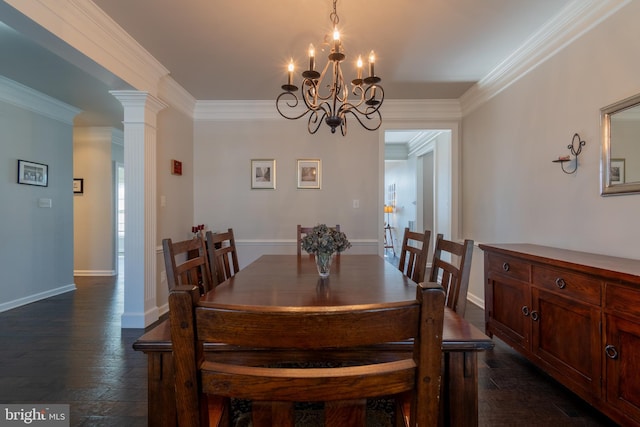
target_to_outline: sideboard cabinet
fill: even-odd
[[[485,328],[488,335],[500,338],[550,375],[621,425],[640,425],[640,261],[528,244],[481,244],[480,248],[484,251],[485,281]]]

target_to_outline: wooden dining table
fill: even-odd
[[[415,300],[416,285],[397,268],[376,255],[341,255],[334,257],[330,276],[324,280],[319,277],[313,258],[307,255],[264,255],[206,294],[199,301],[199,305],[233,309],[240,307],[267,307],[271,310],[304,311],[320,307],[363,307]],[[478,375],[477,352],[493,348],[492,339],[451,310],[445,309],[442,350],[444,362],[443,383],[443,424],[450,426],[478,426]],[[148,404],[149,426],[176,426],[172,349],[168,320],[165,320],[139,338],[132,347],[148,355]],[[227,346],[213,345],[204,349],[210,354],[225,357],[260,357],[258,352],[252,353],[250,349],[241,351]],[[411,342],[398,342],[376,348],[377,355],[413,351]]]

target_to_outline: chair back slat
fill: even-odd
[[[424,280],[430,236],[430,231],[426,230],[422,233],[412,232],[408,227],[405,228],[398,269],[404,273],[408,277],[418,284]]]
[[[469,282],[473,250],[473,240],[466,239],[463,243],[459,243],[444,239],[442,234],[438,234],[436,241],[429,280],[435,282],[439,282],[445,290],[447,307],[451,308],[459,314],[464,315],[466,304]]]
[[[206,245],[214,283],[216,285],[234,276],[239,270],[239,265],[237,256],[237,252],[233,229],[229,228],[226,232],[218,233],[213,233],[209,230],[206,234]]]
[[[198,339],[209,342],[222,342],[243,347],[317,349],[355,346],[402,340],[414,337],[417,332],[419,309],[417,304],[396,307],[366,310],[357,312],[352,310],[336,311],[332,309],[324,311],[316,311],[303,314],[296,312],[277,312],[221,310],[215,310],[199,306],[196,310]],[[341,332],[336,336],[336,330]]]
[[[198,286],[202,295],[212,289],[212,283],[211,272],[205,244],[202,238],[197,237],[186,241],[173,242],[172,239],[163,239],[162,243],[163,247],[163,254],[168,287],[170,291],[177,286],[190,285]]]

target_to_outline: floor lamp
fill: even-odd
[[[387,215],[387,219],[386,224],[384,228],[385,229],[384,240],[384,249],[391,248],[395,258],[395,250],[393,242],[392,231],[390,224],[389,215],[391,213],[393,213],[393,206],[389,205],[384,205],[384,211]],[[387,239],[387,232],[389,236]]]

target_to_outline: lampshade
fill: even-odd
[[[384,213],[393,213],[393,206],[389,205],[385,205],[384,208]]]

